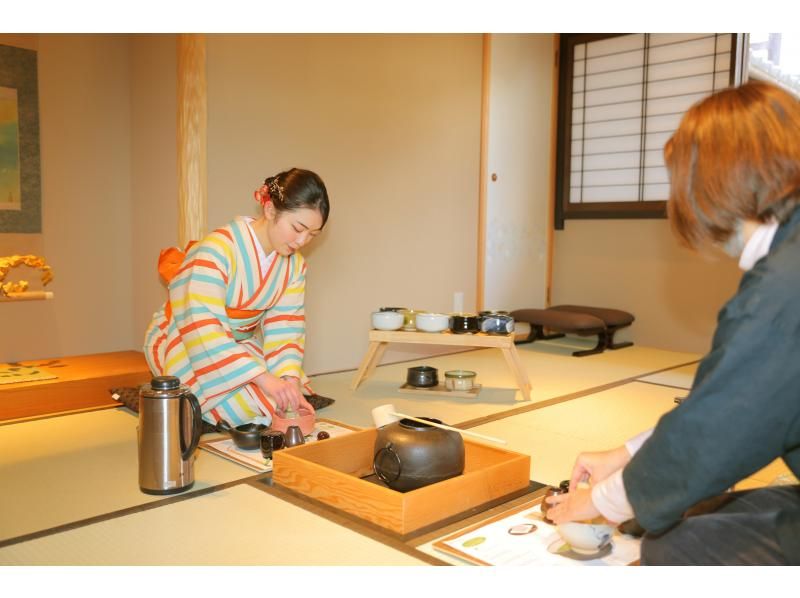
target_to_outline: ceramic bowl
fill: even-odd
[[[563,523],[557,526],[557,530],[562,538],[571,548],[575,553],[587,555],[596,554],[610,542],[615,528],[600,518],[594,522],[571,522]]]
[[[451,316],[451,325],[450,327],[453,333],[457,334],[470,333],[475,333],[480,331],[480,319],[476,314],[466,313],[458,313]]]
[[[397,330],[403,327],[404,321],[404,317],[403,313],[392,311],[381,311],[372,313],[372,327],[379,330]]]
[[[480,317],[480,323],[481,331],[488,334],[499,335],[506,335],[514,332],[514,319],[511,315],[495,313],[496,314],[490,314]]]
[[[472,389],[475,384],[476,372],[465,370],[451,370],[445,372],[445,385],[448,390],[455,391],[467,391]]]
[[[416,313],[415,320],[416,329],[425,332],[439,332],[449,329],[450,321],[449,315],[437,313]]]
[[[436,368],[429,366],[417,366],[408,368],[407,373],[407,385],[414,387],[426,388],[436,386],[438,385],[438,371]]]
[[[284,433],[285,434],[290,426],[298,426],[304,435],[308,435],[313,432],[315,424],[315,413],[302,408],[295,413],[285,413],[281,411],[276,411],[271,424],[270,428]],[[295,418],[290,416],[295,414]]]

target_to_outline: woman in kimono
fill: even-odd
[[[779,457],[800,478],[800,202],[800,99],[778,87],[754,81],[740,87],[722,90],[689,109],[664,149],[665,160],[670,172],[669,216],[676,234],[690,247],[719,246],[738,259],[744,273],[735,296],[721,309],[710,352],[700,363],[689,397],[659,420],[655,428],[610,451],[580,454],[573,468],[569,493],[551,498],[548,516],[557,523],[594,518],[600,514],[613,523],[634,518],[646,530],[641,549],[641,564],[800,564],[800,486],[796,483],[732,492],[725,491]],[[590,489],[576,488],[582,478],[588,478]]]
[[[269,178],[253,195],[263,208],[258,218],[238,217],[197,243],[190,243],[185,254],[176,248],[161,251],[159,271],[168,284],[168,300],[154,316],[145,336],[144,353],[153,375],[173,375],[190,387],[199,400],[205,420],[214,425],[222,419],[236,425],[262,418],[270,422],[275,410],[303,407],[313,412],[302,391],[312,392],[302,368],[305,336],[304,299],[306,264],[299,250],[321,232],[329,213],[329,202],[324,182],[313,172],[294,168]]]

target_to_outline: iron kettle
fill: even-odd
[[[149,494],[164,495],[177,493],[190,489],[194,483],[194,453],[198,445],[201,433],[202,417],[199,402],[187,386],[181,384],[176,376],[158,376],[140,388],[138,439],[139,485],[142,492]]]

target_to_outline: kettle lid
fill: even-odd
[[[152,378],[150,385],[153,390],[172,390],[180,388],[180,381],[178,377],[172,376],[159,376]]]

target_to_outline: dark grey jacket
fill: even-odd
[[[711,351],[701,362],[688,400],[662,417],[651,436],[622,472],[626,493],[640,524],[650,532],[661,532],[679,521],[684,511],[701,500],[719,494],[780,456],[796,476],[800,477],[800,208],[796,208],[788,221],[778,228],[768,254],[743,276],[736,294],[720,311]],[[800,502],[795,507],[780,514],[778,521],[781,547],[791,564],[800,564]]]

